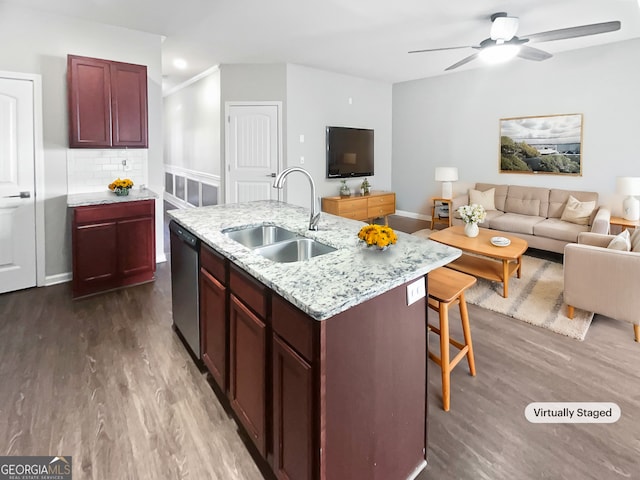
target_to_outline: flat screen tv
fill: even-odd
[[[374,175],[374,130],[368,129],[328,126],[326,130],[326,144],[327,178],[342,178],[368,176]]]

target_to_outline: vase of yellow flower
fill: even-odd
[[[358,234],[358,238],[368,247],[374,246],[379,250],[385,250],[397,242],[397,236],[391,227],[374,224],[370,224],[361,228]]]
[[[123,179],[118,178],[107,187],[112,191],[118,196],[125,196],[129,194],[129,191],[134,185],[133,181],[127,178]]]

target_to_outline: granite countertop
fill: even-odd
[[[364,223],[325,213],[321,214],[318,231],[308,231],[309,209],[274,201],[258,201],[236,204],[230,204],[169,211],[171,217],[198,237],[205,243],[315,319],[324,320],[429,272],[450,262],[460,256],[460,250],[429,240],[399,232],[397,244],[384,251],[363,247],[356,235]],[[271,224],[280,226],[334,247],[339,250],[305,261],[288,263],[277,263],[263,257],[221,233],[223,229]]]
[[[128,196],[118,196],[114,193],[108,190],[97,192],[73,194],[67,195],[67,207],[74,207],[107,204],[128,202],[155,199],[159,196],[151,190],[144,188],[146,189],[131,189]]]

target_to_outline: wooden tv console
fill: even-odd
[[[363,195],[354,195],[347,197],[338,196],[322,197],[322,211],[344,217],[362,221],[369,221],[375,218],[384,217],[386,226],[388,222],[387,216],[395,213],[396,205],[395,192],[373,191],[369,194]]]

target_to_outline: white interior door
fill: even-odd
[[[270,199],[277,199],[279,190],[272,188],[274,177],[278,173],[281,161],[280,105],[274,104],[227,104],[225,172],[225,199],[227,203],[231,203]]]
[[[34,88],[33,81],[0,77],[0,293],[36,286],[36,241],[34,187],[35,150],[34,145]]]

